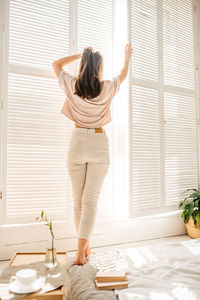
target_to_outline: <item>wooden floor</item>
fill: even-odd
[[[93,248],[91,249],[95,251],[93,252],[100,253],[109,250],[119,248],[130,248],[135,247],[144,246],[152,244],[156,244],[172,242],[177,241],[182,241],[192,239],[187,235],[180,235],[178,236],[168,237],[157,239],[146,240],[138,242],[129,243],[123,244],[117,244],[110,246],[106,246],[97,248]],[[10,260],[3,260],[5,261],[0,261],[0,275],[2,271],[5,267],[6,267],[9,261]],[[75,251],[71,251],[67,253],[69,257],[75,256]]]

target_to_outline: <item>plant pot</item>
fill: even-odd
[[[186,228],[187,232],[190,237],[195,239],[196,238],[200,238],[200,228],[197,224],[195,225],[192,217],[190,217],[187,223],[185,223]]]

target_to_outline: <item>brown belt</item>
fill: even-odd
[[[94,128],[96,133],[102,133],[103,132],[103,128],[101,127],[97,128]],[[86,127],[82,127],[80,126],[76,123],[75,122],[75,127],[78,128],[84,128]]]

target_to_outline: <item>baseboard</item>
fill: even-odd
[[[92,247],[101,247],[123,243],[138,242],[140,241],[186,234],[185,226],[179,212],[169,214],[157,215],[143,218],[139,218],[128,220],[117,220],[107,221],[103,220],[96,223],[91,240],[90,241]],[[2,226],[0,233],[1,238],[0,243],[0,260],[10,259],[15,252],[26,251],[44,251],[46,248],[47,228],[42,224],[28,224],[21,226]],[[56,247],[58,251],[72,251],[76,249],[77,245],[77,236],[73,224],[69,224],[66,222],[59,222],[54,224],[54,231],[56,239]]]

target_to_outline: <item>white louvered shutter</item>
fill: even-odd
[[[104,79],[111,79],[112,75],[112,40],[113,30],[112,25],[113,19],[112,0],[95,0],[91,1],[87,0],[78,0],[77,23],[77,44],[78,52],[82,51],[85,47],[89,46],[93,47],[95,51],[100,51],[103,56],[104,62],[103,61],[104,69]],[[109,137],[110,157],[111,163],[103,185],[99,200],[98,211],[97,217],[106,217],[112,215],[112,179],[113,181],[112,168],[113,161],[112,152],[112,128],[113,124],[111,123],[106,126],[106,131]]]
[[[193,13],[192,0],[179,1],[163,0],[163,50],[164,72],[164,100],[165,114],[164,118],[166,122],[165,127],[165,179],[166,201],[166,206],[171,206],[183,200],[183,196],[179,194],[188,188],[198,187],[197,166],[197,127],[196,110],[195,87],[194,41],[193,22]]]
[[[66,170],[66,154],[68,145],[69,121],[60,114],[64,99],[62,91],[58,87],[58,79],[52,76],[52,61],[69,54],[70,44],[70,11],[68,0],[58,1],[52,1],[10,0],[9,27],[9,60],[7,134],[7,194],[4,215],[6,223],[18,222],[23,223],[34,220],[43,209],[54,220],[72,218],[69,188],[69,180]]]
[[[159,95],[157,86],[158,82],[158,63],[157,16],[157,5],[156,0],[146,1],[135,0],[137,1],[131,1],[131,41],[134,52],[132,58],[132,65],[131,74],[133,82],[132,89],[132,101],[130,139],[130,158],[131,166],[130,181],[131,192],[130,217],[148,214],[150,210],[154,211],[160,207],[160,152],[159,129]]]
[[[165,0],[161,1],[157,0],[149,1],[131,0],[131,40],[134,51],[132,62],[132,75],[131,134],[130,138],[131,144],[131,192],[130,217],[178,209],[178,202],[182,199],[181,192],[188,188],[197,187],[197,138],[196,134],[197,126],[195,108],[195,80],[192,4],[192,0],[180,1]],[[163,39],[158,39],[161,33]],[[163,12],[161,17],[159,8]]]
[[[0,136],[2,137],[3,133],[3,128],[2,115],[1,111],[3,107],[2,98],[3,100],[3,93],[4,89],[2,77],[3,71],[3,63],[4,59],[3,54],[3,45],[4,47],[3,39],[4,13],[4,7],[3,2],[0,2],[0,97],[1,101],[0,108]],[[0,159],[0,200],[2,203],[2,197],[3,179],[3,166],[2,159]],[[1,137],[0,142],[0,157],[2,157],[3,149],[3,145],[2,140],[4,140]],[[1,216],[1,212],[0,213],[0,218]],[[0,209],[1,210],[1,207]]]

